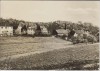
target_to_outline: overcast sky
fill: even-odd
[[[98,1],[1,1],[1,17],[4,18],[12,18],[21,20],[21,19],[26,21],[41,22],[48,22],[58,20],[69,21],[76,22],[80,21],[87,22],[91,22],[95,25],[99,25],[100,21],[99,22],[100,18],[100,13],[99,15],[100,11],[99,12],[100,8],[100,2]]]

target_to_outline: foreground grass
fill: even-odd
[[[36,70],[46,69],[46,70],[50,69],[48,70],[53,69],[59,69],[74,70],[97,70],[99,67],[98,62],[99,64],[99,45],[97,44],[93,44],[95,45],[74,45],[74,47],[72,48],[66,48],[58,50],[51,51],[39,54],[30,55],[26,56],[22,56],[16,59],[11,59],[11,58],[3,60],[4,61],[0,61],[0,69],[10,69],[14,70],[12,69],[21,70],[25,70],[25,69],[29,70],[33,69],[34,70],[38,69]]]
[[[47,50],[54,49],[58,48],[65,47],[69,44],[68,42],[60,39],[49,37],[34,37],[36,38],[28,37],[0,37],[0,58],[4,57],[8,57],[9,56],[21,54],[33,52],[43,50]]]

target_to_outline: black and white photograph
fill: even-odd
[[[56,1],[51,0],[47,1],[47,0],[42,1],[42,0],[35,1],[29,0],[13,0],[0,0],[0,70],[99,70],[99,47],[100,43],[99,43],[100,15],[100,1],[64,1],[58,0],[60,1],[54,0]]]

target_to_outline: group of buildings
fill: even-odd
[[[35,34],[36,26],[35,24],[30,25],[26,26],[28,25],[19,24],[16,30],[15,28],[14,30],[13,26],[5,24],[1,24],[3,25],[0,25],[0,36],[8,36],[21,35],[25,34],[30,35],[34,35]],[[46,27],[45,26],[41,26],[41,29],[42,33],[47,34],[48,34],[48,31]]]
[[[24,35],[28,34],[26,35],[31,35],[31,36],[35,34],[37,26],[36,24],[26,25],[20,23],[17,28],[18,29],[14,29],[13,26],[12,26],[5,24],[0,25],[0,36],[8,36],[21,35],[26,34]],[[56,31],[58,36],[63,36],[64,35],[68,36],[68,35],[70,31],[71,30],[65,29],[57,29]],[[89,32],[87,31],[80,30],[76,30],[74,36],[86,34],[89,35]],[[50,31],[49,33],[46,27],[42,25],[41,27],[40,25],[41,31],[43,34],[50,34]]]
[[[0,36],[54,36],[58,38],[64,39],[65,40],[69,40],[70,42],[70,40],[74,42],[72,43],[76,43],[79,42],[77,43],[88,41],[93,43],[94,42],[100,41],[99,40],[99,33],[95,36],[92,35],[89,31],[81,29],[81,30],[70,29],[70,30],[66,28],[54,29],[51,28],[51,31],[50,29],[48,30],[44,25],[30,24],[32,25],[19,24],[16,29],[12,26],[7,24],[3,24],[1,25],[0,26]]]

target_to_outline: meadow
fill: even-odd
[[[99,43],[91,44],[77,44],[73,45],[71,42],[63,40],[58,38],[52,37],[34,37],[36,38],[28,37],[0,37],[0,69],[3,70],[42,70],[49,70],[53,69],[57,70],[61,69],[62,70],[66,69],[67,70],[98,70],[99,66]]]

